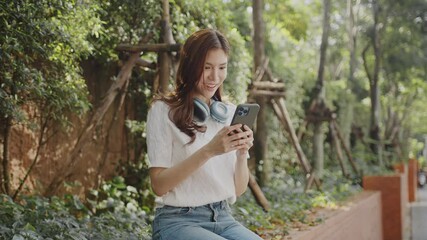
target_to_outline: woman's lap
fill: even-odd
[[[261,238],[251,231],[240,224],[231,216],[229,208],[226,202],[225,201],[217,203],[197,207],[174,207],[166,206],[162,208],[156,209],[156,216],[153,223],[153,240],[159,239],[164,240],[170,239],[179,240],[183,239],[188,240],[194,239],[213,240],[219,240],[223,239],[234,240],[259,240]]]

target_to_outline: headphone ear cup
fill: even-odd
[[[214,101],[211,105],[210,110],[211,114],[210,114],[212,118],[218,122],[223,123],[225,123],[228,118],[228,109],[227,105],[220,101]]]
[[[194,106],[194,116],[201,122],[205,122],[210,115],[210,110],[207,104],[199,99],[198,98],[194,98],[193,100]]]

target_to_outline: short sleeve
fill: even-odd
[[[169,108],[167,104],[161,101],[155,101],[148,112],[146,130],[147,150],[150,167],[162,167],[167,168],[171,167],[172,163],[172,136],[170,127],[169,112]]]

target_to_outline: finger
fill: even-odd
[[[250,127],[249,126],[244,124],[243,127],[244,130],[247,131],[252,131]]]
[[[241,126],[242,126],[241,124],[238,124],[234,125],[227,127],[227,135],[231,136],[232,135],[242,132]]]
[[[246,125],[243,126],[244,132],[248,133],[249,136],[249,134],[252,135],[253,133],[252,129],[251,129]]]
[[[246,138],[241,138],[237,139],[231,142],[231,145],[234,146],[248,145],[249,144],[252,142],[252,139]]]
[[[247,139],[248,137],[246,133],[245,132],[241,132],[241,133],[232,134],[230,137],[230,140],[233,141],[234,141],[242,139]]]
[[[233,125],[226,127],[227,131],[228,131],[228,133],[232,132],[236,130],[240,130],[242,128],[242,124],[236,124],[234,125]]]

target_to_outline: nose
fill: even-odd
[[[213,68],[210,74],[210,76],[211,80],[216,81],[218,80],[219,76],[219,72],[217,68]]]

